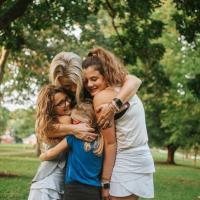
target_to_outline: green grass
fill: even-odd
[[[31,180],[36,171],[39,164],[39,160],[35,157],[35,152],[33,148],[29,146],[25,145],[2,145],[1,143],[0,148],[0,172],[7,173],[12,173],[18,175],[17,177],[9,177],[5,178],[5,177],[0,178],[0,200],[27,200],[27,198],[29,191]]]
[[[155,200],[200,200],[200,160],[197,163],[195,167],[192,160],[187,160],[180,156],[176,156],[176,161],[177,165],[173,166],[165,164],[166,155],[165,153],[161,153],[156,150],[153,151],[154,158],[156,162],[156,172],[154,177],[155,187]],[[0,144],[0,172],[8,173],[12,173],[18,176],[14,177],[0,177],[0,200],[27,200],[31,180],[35,173],[39,164],[39,162],[35,155],[34,149],[32,147],[25,145],[4,145]]]

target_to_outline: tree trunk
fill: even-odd
[[[198,150],[199,150],[198,146],[195,146],[194,149],[194,164],[196,167],[197,160]]]
[[[175,164],[174,158],[175,152],[177,149],[177,147],[173,145],[169,145],[167,146],[168,152],[167,163],[170,164]]]
[[[5,72],[4,68],[5,70],[5,66],[9,53],[9,51],[3,47],[2,46],[0,61],[0,84],[1,84],[3,80],[4,70]]]

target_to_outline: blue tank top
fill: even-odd
[[[94,143],[91,143],[91,149],[87,153],[84,149],[84,141],[78,139],[73,136],[67,136],[66,139],[69,146],[69,151],[67,165],[65,177],[65,183],[71,183],[75,181],[85,184],[93,186],[101,186],[101,175],[103,160],[103,156],[98,156],[93,153],[93,147]]]

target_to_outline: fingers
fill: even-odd
[[[95,129],[90,127],[86,124],[79,124],[81,125],[76,125],[76,130],[75,134],[76,132],[75,136],[80,139],[85,141],[90,142],[94,141],[97,137],[97,134],[95,133]]]
[[[105,114],[106,113],[101,112],[101,113],[98,118],[97,122],[99,125],[100,121],[104,120]]]
[[[106,120],[102,127],[102,129],[105,129],[109,127],[110,121],[107,120],[107,122]]]
[[[114,116],[115,113],[113,109],[112,110],[112,105],[111,107],[109,103],[107,107],[103,106],[105,107],[101,110],[101,113],[97,122],[99,126],[103,128],[104,129],[108,127],[109,125],[107,121],[111,121]]]
[[[108,120],[111,118],[111,113],[107,112],[109,113],[102,113],[99,117],[98,122],[97,120],[98,125],[102,127],[106,122]]]
[[[92,140],[92,141],[96,139],[98,135],[96,134],[88,133],[88,136],[87,137]]]
[[[94,133],[95,131],[96,130],[88,125],[89,124],[83,123],[81,127],[80,133],[81,131],[85,132]]]
[[[95,133],[95,129],[90,127],[86,127],[84,131],[89,133],[94,134]]]
[[[97,113],[101,112],[101,111],[103,107],[102,105],[101,105],[97,107],[96,110]]]
[[[113,123],[111,122],[113,121],[110,121],[108,127],[109,129],[111,127]]]
[[[103,104],[99,106],[98,105],[96,109],[95,109],[97,113],[100,112],[108,107],[108,105],[110,104],[106,103],[104,104]]]
[[[97,136],[97,134],[87,134],[86,137],[85,135],[83,139],[88,142],[91,142],[95,140]]]
[[[102,127],[106,120],[104,116],[102,114],[97,122],[100,127]]]
[[[97,122],[99,124],[100,121],[104,118],[105,118],[105,117],[109,112],[109,104],[104,104],[102,105],[98,107],[97,108],[96,110],[98,114],[99,112],[100,114],[99,118]]]

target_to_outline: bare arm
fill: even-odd
[[[56,158],[59,154],[65,150],[68,146],[66,139],[65,137],[63,140],[54,147],[48,150],[40,155],[40,158],[42,161],[47,160],[51,160]]]
[[[140,79],[135,76],[131,75],[127,75],[123,85],[121,88],[120,92],[117,94],[116,98],[118,98],[124,103],[129,100],[130,100],[130,98],[134,95],[135,95],[139,88],[141,84],[142,83]]]
[[[124,103],[129,100],[130,100],[131,97],[135,95],[141,84],[141,80],[135,76],[131,75],[127,75],[123,84],[120,91],[115,97],[119,99]],[[97,122],[102,128],[105,128],[109,126],[110,120],[114,117],[115,111],[115,109],[111,103],[107,104],[97,107],[97,112],[101,112],[101,114]]]
[[[116,154],[116,138],[115,133],[114,122],[113,122],[111,127],[107,128],[102,130],[102,134],[104,138],[104,160],[102,174],[102,182],[106,181],[110,181],[111,175],[112,175],[112,171],[114,166]]]
[[[59,116],[57,117],[58,123],[53,125],[52,124],[52,129],[49,129],[48,134],[49,137],[52,138],[56,138],[63,137],[70,134],[74,134],[74,132],[72,132],[73,128],[71,121],[71,117],[66,115],[67,116]],[[67,131],[61,130],[62,126],[65,126],[66,130]]]
[[[112,123],[113,122],[111,127],[104,129],[101,130],[104,140],[104,158],[102,174],[102,182],[109,182],[111,178],[112,172],[114,166],[116,154],[116,137],[115,132],[114,119],[112,119]],[[103,103],[109,103],[113,98],[116,95],[114,91],[103,91],[101,92],[95,96],[93,100],[94,108],[96,108]],[[105,190],[104,189],[102,194],[104,198],[109,196],[109,189]],[[100,113],[96,113],[97,118],[99,117]]]
[[[85,141],[92,142],[87,140],[88,136],[90,137],[88,138],[96,139],[96,134],[94,133],[94,129],[90,127],[86,124],[83,124],[83,123],[75,125],[71,124],[58,124],[60,123],[53,125],[52,129],[50,130],[48,130],[48,135],[50,138],[54,138],[63,137],[67,135],[73,135],[77,138]]]

